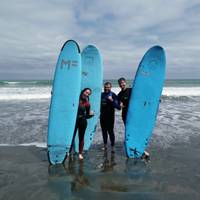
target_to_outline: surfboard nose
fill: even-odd
[[[80,50],[80,48],[78,44],[75,40],[67,40],[63,45],[61,49],[61,52],[63,50],[66,45],[68,45],[70,48],[75,49],[77,48],[78,49],[78,53],[82,52]]]

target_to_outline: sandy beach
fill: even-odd
[[[9,146],[0,147],[0,200],[19,200],[23,199],[36,200],[47,198],[48,199],[177,199],[199,199],[200,195],[199,188],[200,177],[199,158],[200,151],[199,146],[199,142],[195,139],[192,144],[185,145],[179,144],[165,150],[158,150],[156,146],[150,146],[149,152],[151,153],[151,157],[150,161],[134,160],[126,158],[123,151],[123,144],[119,142],[116,146],[116,151],[113,155],[109,150],[105,152],[101,150],[100,145],[94,146],[85,156],[84,161],[79,161],[76,156],[71,160],[66,160],[65,165],[50,166],[46,157],[47,148],[40,148],[32,146],[27,147],[19,146]]]

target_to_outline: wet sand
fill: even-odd
[[[109,148],[107,152],[102,151],[100,145],[93,146],[91,150],[85,155],[84,161],[79,161],[76,156],[71,159],[66,161],[64,165],[50,166],[47,159],[47,152],[46,148],[40,148],[33,146],[26,147],[20,146],[0,146],[0,200],[20,200],[24,199],[35,200],[46,199],[50,200],[57,199],[65,199],[69,200],[82,199],[104,199],[120,199],[124,200],[133,199],[194,199],[200,199],[200,193],[199,189],[200,183],[200,161],[199,157],[200,153],[200,137],[191,138],[190,143],[178,143],[169,148],[162,149],[155,145],[150,145],[148,150],[151,154],[150,161],[127,159],[125,155],[122,142],[117,144],[115,154],[111,153]]]

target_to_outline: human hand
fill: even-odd
[[[89,115],[92,116],[94,116],[95,112],[94,111],[90,111]]]
[[[112,96],[109,96],[108,99],[109,100],[112,102],[113,102],[113,100]]]
[[[122,102],[120,104],[121,109],[122,108],[124,108],[124,106]]]

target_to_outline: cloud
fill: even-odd
[[[125,76],[132,79],[139,62],[146,51],[152,46],[156,44],[162,45],[166,51],[167,59],[167,78],[200,78],[200,67],[199,52],[200,42],[199,38],[200,32],[199,22],[200,16],[200,3],[195,0],[191,1],[183,0],[168,1],[154,0],[137,0],[133,1],[125,0],[95,1],[83,0],[71,1],[73,0],[51,1],[44,0],[40,2],[31,0],[20,0],[16,2],[9,0],[0,3],[0,24],[1,28],[0,37],[0,79],[7,79],[11,78],[20,79],[26,77],[30,79],[52,79],[58,55],[63,43],[69,39],[76,39],[82,49],[88,44],[92,43],[100,49],[104,62],[104,66],[105,78],[116,78],[120,76]]]

